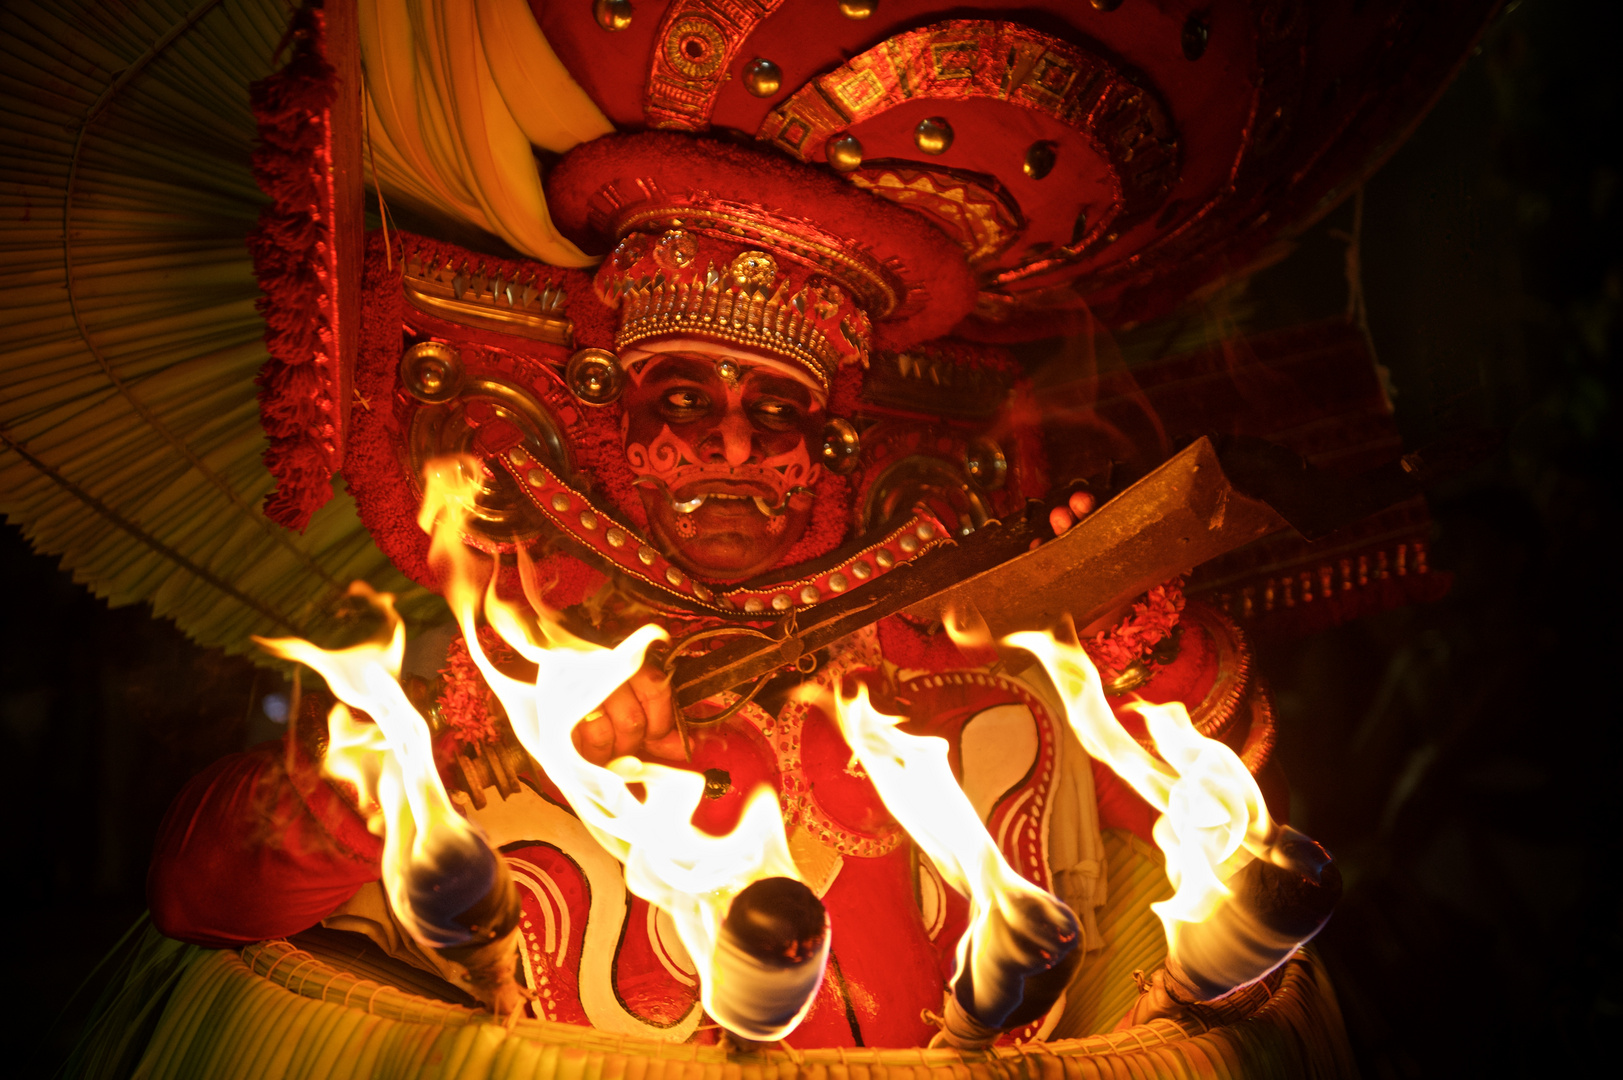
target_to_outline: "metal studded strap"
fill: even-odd
[[[562,481],[552,470],[518,445],[494,459],[511,475],[530,503],[557,527],[616,570],[633,577],[690,608],[726,614],[785,614],[867,586],[952,539],[940,520],[920,509],[905,524],[832,566],[806,576],[761,587],[736,587],[717,592],[675,565],[639,533]]]

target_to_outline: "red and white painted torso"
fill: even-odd
[[[833,933],[832,959],[813,1009],[788,1041],[797,1046],[920,1046],[935,1032],[923,1013],[940,1011],[969,909],[892,818],[825,710],[797,699],[773,713],[751,703],[721,722],[692,729],[690,769],[707,773],[710,783],[693,823],[713,835],[731,831],[750,792],[763,783],[777,792],[797,867],[828,909]],[[668,916],[626,892],[619,865],[564,808],[529,789],[469,812],[508,858],[523,899],[524,978],[537,992],[535,1015],[621,1033],[683,1041],[696,1031],[701,1018],[697,976]],[[1033,686],[1014,678],[970,670],[919,674],[895,681],[897,697],[908,705],[910,733],[943,736],[958,780],[1012,866],[1041,887],[1053,888],[1047,839],[1063,752],[1082,753],[1062,736],[1062,719]],[[865,659],[854,649],[817,676],[826,684]]]

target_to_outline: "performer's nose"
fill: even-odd
[[[754,456],[754,430],[748,419],[741,410],[729,410],[704,441],[701,447],[705,457],[712,462],[723,460],[730,466],[739,466],[749,462]]]

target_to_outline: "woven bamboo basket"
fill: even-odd
[[[1069,1080],[1095,1077],[1182,1080],[1355,1076],[1336,1000],[1318,958],[1306,950],[1244,996],[1244,1006],[1202,1019],[1160,1020],[1127,1030],[970,1053],[946,1050],[864,1048],[738,1053],[716,1046],[655,1042],[547,1021],[498,1022],[487,1013],[431,997],[435,982],[410,969],[371,965],[352,953],[327,951],[315,940],[262,942],[238,951],[206,950],[164,938],[149,926],[131,936],[111,967],[95,1019],[63,1072],[68,1078],[170,1078],[288,1080],[295,1078],[436,1078],[474,1080]],[[1171,894],[1158,852],[1131,836],[1109,829],[1104,836],[1110,894],[1098,922],[1109,944],[1085,964],[1070,989],[1060,1031],[1107,1031],[1136,996],[1132,971],[1153,968],[1165,957],[1164,933],[1149,905]]]
[[[69,1070],[73,1076],[266,1080],[286,1078],[438,1078],[462,1080],[981,1080],[1104,1078],[1202,1078],[1340,1076],[1349,1074],[1339,1015],[1319,964],[1307,953],[1282,968],[1259,1009],[1239,1022],[1214,1026],[1195,1019],[1159,1020],[1123,1032],[968,1053],[949,1050],[856,1048],[738,1053],[722,1047],[664,1043],[610,1035],[580,1027],[537,1020],[498,1021],[486,1013],[421,996],[336,967],[284,940],[260,943],[238,952],[178,946],[153,935],[147,947],[168,954],[151,968],[169,970],[130,999],[138,1011],[149,1011],[161,997],[167,999],[137,1062],[130,1062],[131,1039]]]

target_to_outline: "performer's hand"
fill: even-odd
[[[577,751],[589,761],[601,765],[618,757],[646,753],[670,760],[684,760],[685,753],[676,723],[670,681],[661,668],[651,663],[646,665],[611,694],[599,709],[576,725],[572,735]]]

